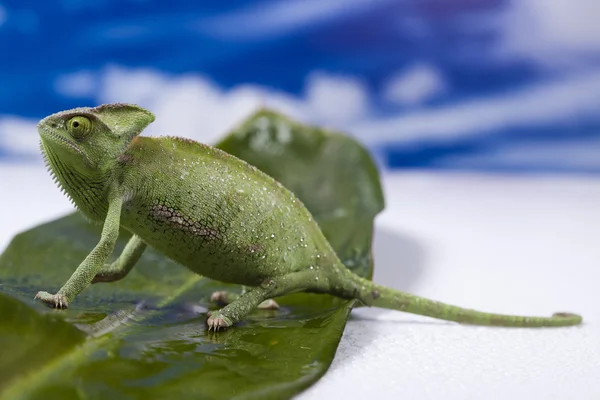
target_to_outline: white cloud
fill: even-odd
[[[476,99],[443,107],[408,113],[402,116],[380,121],[367,121],[359,125],[354,125],[353,132],[368,142],[379,142],[383,141],[406,142],[422,140],[452,140],[458,137],[487,134],[489,131],[540,125],[546,126],[550,124],[588,118],[598,120],[600,105],[600,70],[570,78],[541,83],[498,96]]]
[[[546,126],[550,124],[588,119],[598,121],[600,105],[600,70],[566,79],[540,83],[510,93],[475,99],[442,107],[415,110],[394,118],[380,119],[370,113],[369,97],[363,85],[355,79],[314,73],[307,81],[304,96],[298,97],[252,85],[242,85],[226,91],[200,75],[172,76],[148,69],[129,69],[112,66],[93,74],[93,80],[84,74],[83,84],[75,85],[83,79],[77,74],[61,78],[62,87],[72,94],[85,94],[88,86],[100,88],[95,97],[95,103],[120,102],[137,103],[153,111],[158,117],[145,133],[149,135],[173,135],[189,137],[205,143],[214,143],[258,108],[266,106],[303,121],[337,128],[355,135],[370,145],[383,141],[404,142],[417,142],[421,140],[445,141],[467,136],[484,135],[491,131],[499,131],[516,127]],[[0,115],[0,138],[2,146],[16,153],[38,153],[35,121]]]
[[[39,153],[39,139],[36,126],[38,121],[12,116],[0,116],[0,147],[8,150],[16,155],[30,155]]]
[[[438,95],[446,90],[446,85],[440,71],[434,66],[430,64],[418,63],[410,66],[406,69],[393,76],[385,85],[383,93],[383,98],[389,102],[403,106],[414,106],[422,103]]]
[[[273,106],[297,116],[303,107],[298,100],[283,94],[270,92],[259,87],[247,85],[235,87],[227,92],[200,75],[169,76],[152,70],[133,70],[117,67],[110,67],[101,73],[101,89],[96,99],[98,103],[126,102],[139,104],[151,110],[157,115],[157,119],[145,133],[149,135],[173,135],[189,137],[205,143],[213,143],[234,126],[262,106]]]
[[[600,56],[600,2],[596,0],[527,0],[511,2],[504,17],[504,35],[500,50],[501,55],[512,57],[516,56],[534,60],[545,66],[553,68],[567,64],[576,64],[591,55]]]
[[[198,29],[219,37],[240,40],[262,39],[276,35],[282,35],[309,26],[313,26],[317,24],[364,10],[376,3],[389,2],[394,0],[287,0],[283,2],[272,2],[260,3],[225,15],[199,21]]]
[[[321,73],[313,73],[308,80],[306,90],[306,102],[308,103],[309,111],[315,120],[329,124],[339,125],[343,125],[349,122],[365,118],[369,107],[369,101],[367,88],[357,79],[349,77],[329,75]]]
[[[600,171],[600,139],[596,138],[580,139],[563,143],[552,143],[541,146],[537,143],[510,143],[496,147],[488,152],[476,154],[448,156],[438,161],[438,165],[447,165],[455,167],[483,168],[488,167],[535,168],[559,168],[563,169],[592,170]]]
[[[368,97],[365,87],[356,80],[349,77],[341,77],[317,73],[308,78],[304,97],[298,97],[253,85],[241,85],[226,91],[203,76],[197,75],[172,76],[150,69],[129,69],[116,66],[110,66],[99,72],[79,72],[59,77],[55,83],[56,90],[64,96],[76,97],[93,97],[96,103],[126,102],[138,104],[153,111],[158,119],[143,133],[147,135],[172,135],[188,137],[206,143],[214,143],[230,130],[261,107],[273,108],[293,118],[308,122],[317,123],[340,129],[366,116],[368,112]],[[34,154],[38,152],[36,122],[8,116],[0,116],[0,137],[3,146],[12,152]]]
[[[320,123],[334,127],[342,128],[347,124],[365,117],[368,111],[368,100],[367,89],[355,79],[316,73],[308,78],[304,97],[298,97],[253,85],[241,85],[229,90],[224,90],[200,75],[170,76],[151,70],[131,70],[113,66],[106,69],[101,75],[101,89],[97,98],[98,103],[103,103],[120,101],[140,104],[152,110],[157,116],[156,122],[149,127],[148,134],[158,135],[171,134],[194,138],[206,143],[211,143],[216,141],[229,130],[253,112],[262,107],[273,108],[287,115],[307,122]]]

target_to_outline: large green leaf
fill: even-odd
[[[77,213],[17,235],[0,258],[0,399],[117,399],[287,398],[309,386],[325,373],[334,355],[353,303],[324,295],[298,294],[280,299],[282,309],[277,312],[257,311],[235,328],[216,334],[207,333],[204,323],[210,292],[223,288],[240,289],[197,276],[152,250],[146,252],[136,267],[125,280],[109,284],[96,284],[82,292],[66,311],[51,310],[31,299],[38,290],[57,291],[99,239],[99,227],[88,223]],[[274,113],[261,111],[228,136],[218,146],[248,161],[273,176],[296,193],[313,213],[345,264],[364,277],[372,274],[371,245],[373,218],[384,207],[376,168],[367,152],[351,138],[294,123]],[[122,232],[115,255],[123,248],[129,234]]]

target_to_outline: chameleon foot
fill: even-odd
[[[239,297],[239,295],[225,291],[215,291],[217,292],[213,292],[211,296],[210,301],[214,303],[227,304],[231,303],[233,301]]]
[[[53,308],[66,309],[68,306],[68,301],[65,296],[61,294],[57,294],[53,295],[49,293],[44,291],[39,291],[36,295],[34,299],[38,299],[48,306]]]
[[[215,332],[220,330],[221,328],[224,329],[233,325],[233,322],[229,318],[222,315],[218,312],[209,313],[209,317],[206,322],[208,326],[208,331],[214,330]]]
[[[276,310],[280,308],[280,307],[276,301],[272,299],[267,299],[258,305],[257,308],[263,310]]]

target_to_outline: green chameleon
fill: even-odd
[[[272,178],[251,165],[221,150],[187,139],[172,137],[151,138],[138,136],[155,118],[152,113],[135,105],[107,104],[92,108],[78,108],[50,115],[38,123],[42,151],[52,174],[80,211],[90,220],[103,222],[101,239],[56,295],[41,291],[34,297],[51,307],[66,308],[76,295],[93,283],[118,281],[126,276],[149,245],[194,272],[219,281],[243,285],[250,288],[240,295],[216,292],[211,300],[229,303],[223,308],[209,314],[207,321],[209,331],[229,327],[241,320],[256,308],[278,308],[273,298],[296,292],[327,293],[344,299],[357,299],[365,305],[393,309],[467,324],[530,327],[577,325],[582,322],[582,317],[569,313],[556,313],[550,317],[528,317],[486,313],[457,307],[415,296],[378,285],[353,273],[343,265],[308,210],[294,194]],[[111,264],[105,264],[115,245],[121,226],[133,234],[120,256]]]

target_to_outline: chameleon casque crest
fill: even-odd
[[[221,150],[187,139],[172,137],[151,138],[138,136],[155,118],[151,112],[135,105],[107,104],[92,108],[79,108],[57,113],[43,119],[38,125],[42,151],[54,178],[80,211],[89,219],[103,223],[102,234],[98,243],[57,293],[39,292],[35,297],[51,307],[66,308],[76,295],[92,283],[116,281],[125,277],[134,266],[148,245],[196,273],[220,281],[244,285],[249,289],[239,296],[221,292],[214,293],[212,300],[228,303],[225,307],[210,314],[207,323],[209,329],[217,330],[231,326],[257,308],[277,308],[275,297],[301,291],[331,294],[345,299],[357,299],[366,305],[387,308],[468,324],[527,327],[579,325],[582,317],[571,313],[557,313],[550,317],[532,317],[495,314],[460,308],[380,286],[353,273],[343,265],[307,209],[294,194],[272,178],[249,164]],[[113,264],[105,264],[113,250],[121,226],[132,233],[131,239]]]

